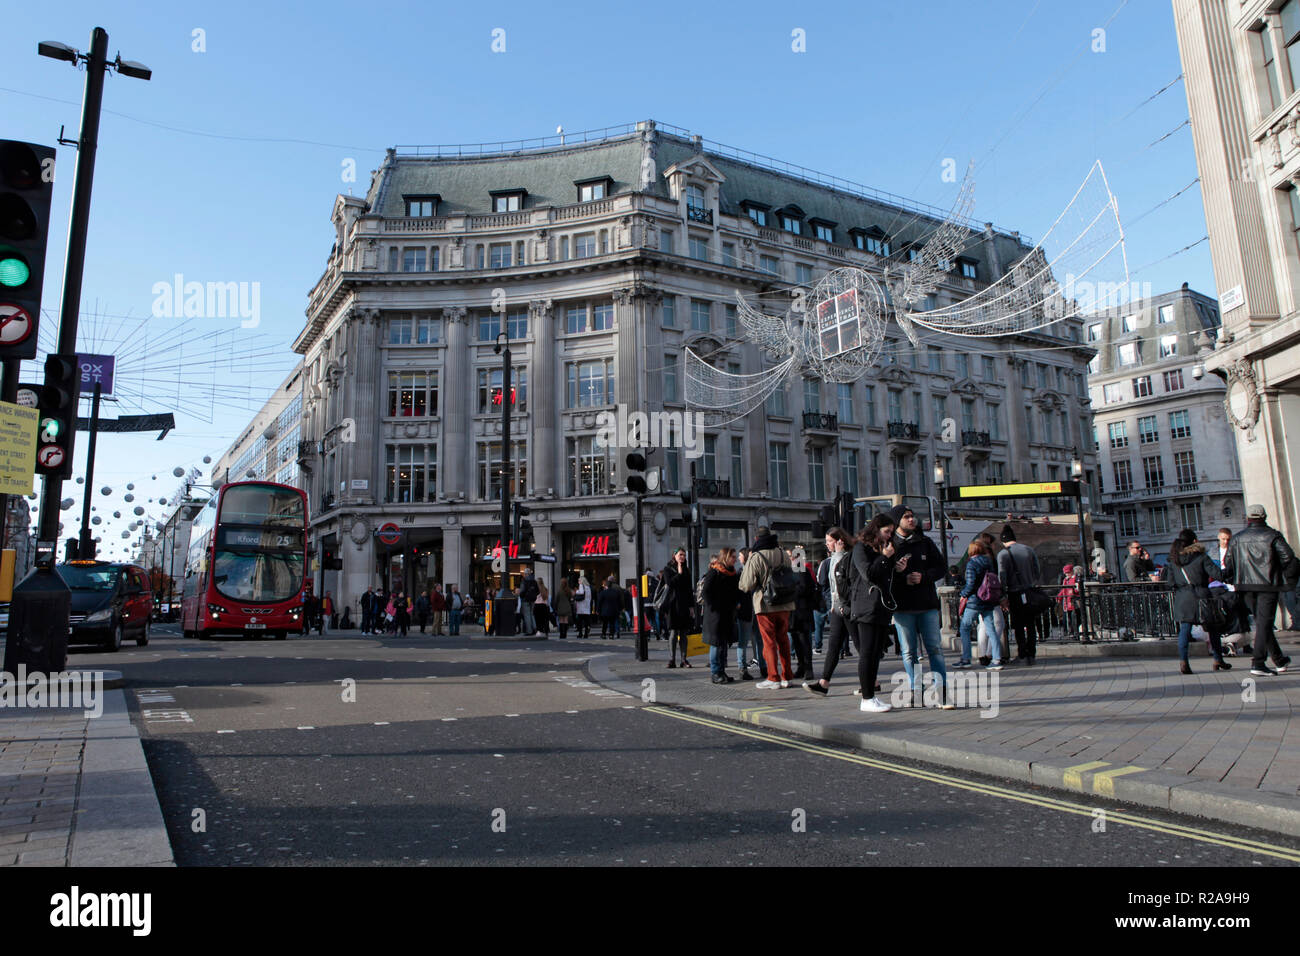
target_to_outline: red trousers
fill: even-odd
[[[791,612],[783,611],[771,613],[759,613],[754,616],[763,641],[763,652],[769,680],[776,681],[784,680],[790,681],[794,680],[789,637],[789,623]],[[778,656],[784,670],[778,668]]]

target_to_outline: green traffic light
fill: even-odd
[[[16,255],[11,254],[0,258],[0,285],[13,288],[20,287],[26,284],[30,278],[30,269],[26,261]]]

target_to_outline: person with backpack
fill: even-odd
[[[961,656],[955,667],[959,669],[971,667],[972,632],[977,619],[982,618],[989,634],[997,635],[993,611],[1001,603],[1002,593],[1001,583],[987,545],[978,536],[968,545],[968,559],[965,571],[965,583],[959,601]],[[990,651],[996,650],[987,666],[987,670],[1000,671],[1003,667],[1000,642],[990,639]]]
[[[762,689],[787,688],[793,677],[790,655],[789,630],[790,616],[795,606],[798,584],[789,559],[779,545],[777,535],[764,525],[757,529],[752,552],[742,572],[739,587],[742,592],[750,594],[758,628],[763,640],[768,678],[754,685]]]
[[[1001,539],[1005,549],[997,555],[997,568],[1003,591],[1002,608],[1008,615],[1008,624],[1013,629],[1017,648],[1017,656],[1012,663],[1022,663],[1028,667],[1035,663],[1038,620],[1041,610],[1034,588],[1040,576],[1040,566],[1035,550],[1018,542],[1013,528],[1008,524],[1002,530]]]
[[[890,513],[896,529],[892,541],[895,550],[894,571],[891,587],[897,605],[893,617],[901,645],[905,672],[914,694],[920,689],[916,667],[920,659],[920,649],[924,646],[942,709],[954,709],[955,705],[946,697],[946,667],[942,651],[940,625],[940,606],[936,584],[946,576],[946,563],[937,546],[921,530],[912,509],[905,505],[898,505]]]

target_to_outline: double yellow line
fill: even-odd
[[[658,704],[642,708],[647,711],[733,734],[821,756],[976,793],[1086,817],[1093,818],[1097,808],[1053,797],[1033,795],[995,785],[966,780],[938,772],[919,769],[846,752],[815,744],[790,739],[760,730],[754,730],[723,721],[668,709]],[[1270,857],[1300,864],[1300,851],[1277,845],[1146,818],[1128,812],[1104,808],[1106,821]]]

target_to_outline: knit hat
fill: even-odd
[[[754,550],[767,550],[778,547],[778,536],[766,526],[761,526],[757,528],[754,540],[752,546]]]
[[[1016,535],[1014,530],[1010,524],[1005,524],[1001,532],[1001,539],[1003,543],[1006,543],[1016,541]]]
[[[1071,574],[1074,570],[1074,566],[1068,564],[1063,566],[1063,572],[1066,574]]]
[[[895,527],[898,527],[903,516],[908,513],[914,510],[908,506],[900,504],[892,509],[889,514]]]

